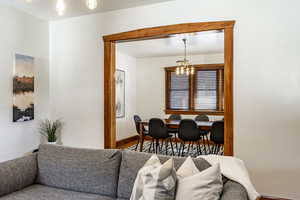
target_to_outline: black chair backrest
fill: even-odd
[[[209,117],[206,115],[198,115],[195,117],[195,121],[209,121]]]
[[[214,122],[211,129],[211,133],[210,137],[211,141],[212,141],[217,144],[224,144],[224,121],[218,121]]]
[[[137,133],[140,134],[139,122],[143,121],[142,120],[138,115],[134,115],[134,118],[133,116],[135,124]]]
[[[181,115],[177,114],[171,114],[168,119],[171,120],[181,120]]]
[[[190,119],[182,119],[179,125],[178,133],[178,137],[184,141],[196,141],[200,139],[199,129],[198,128],[197,124],[194,120]]]
[[[165,138],[169,135],[167,126],[165,125],[164,121],[158,118],[151,118],[149,122],[149,136],[153,137],[155,139]]]

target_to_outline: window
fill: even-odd
[[[175,109],[180,109],[185,110],[189,109],[189,76],[185,75],[180,76],[176,76],[176,74],[175,72],[171,72],[170,79],[170,96],[169,100],[170,108]]]
[[[208,113],[223,114],[224,106],[224,64],[209,64],[205,65],[194,65],[195,69],[194,75],[186,76],[188,75],[176,75],[175,71],[176,67],[169,67],[165,68],[166,78],[166,113],[169,114],[173,113],[190,114],[199,114],[204,112]]]

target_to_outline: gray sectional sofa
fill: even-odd
[[[38,153],[14,160],[5,162],[0,164],[0,200],[126,200],[130,199],[132,188],[138,171],[151,156],[150,154],[116,150],[101,150],[81,149],[52,145],[41,145]],[[239,184],[223,177],[224,187],[221,200],[248,200],[246,190]],[[194,159],[195,163],[200,171],[207,168],[211,165],[202,159]],[[184,159],[175,157],[174,161],[177,169],[183,163]],[[162,162],[167,160],[168,156],[159,156]]]

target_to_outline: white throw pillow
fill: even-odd
[[[188,157],[179,169],[178,168],[177,175],[178,179],[177,184],[176,200],[219,200],[223,188],[222,177],[219,164],[211,166],[207,169],[200,172],[196,166],[195,166],[194,162],[191,157]]]
[[[159,158],[154,154],[145,164],[139,171],[136,178],[133,188],[130,200],[175,200],[176,180],[176,171],[174,165],[173,158],[170,159],[163,164],[161,164]]]

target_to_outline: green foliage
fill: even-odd
[[[58,138],[58,131],[62,128],[63,124],[61,120],[57,120],[53,122],[51,120],[47,119],[40,123],[40,127],[39,130],[40,134],[47,138],[48,142],[56,142]]]

